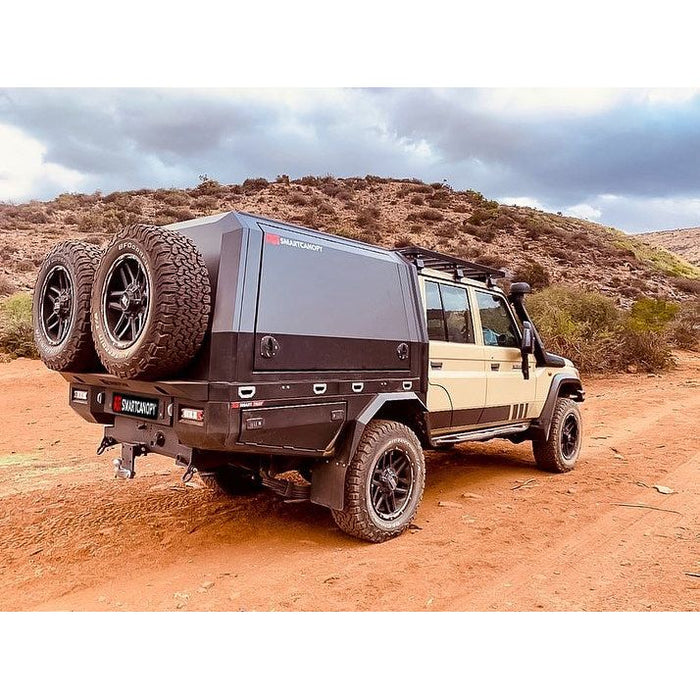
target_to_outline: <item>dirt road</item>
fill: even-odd
[[[588,381],[584,416],[586,435],[582,460],[570,475],[549,475],[535,470],[529,447],[502,442],[461,447],[449,454],[429,454],[426,493],[414,529],[397,539],[378,546],[356,542],[337,531],[326,509],[309,504],[286,505],[269,493],[229,500],[213,496],[195,480],[189,487],[180,483],[181,470],[163,457],[140,459],[137,478],[129,482],[112,479],[110,454],[94,456],[102,429],[84,422],[67,407],[67,385],[38,362],[21,360],[0,367],[0,610],[699,610],[700,578],[686,574],[700,571],[700,355],[683,354],[679,370],[660,376],[630,375]],[[660,494],[653,485],[670,487],[674,494]],[[637,503],[657,509],[623,506]]]

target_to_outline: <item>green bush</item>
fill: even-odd
[[[627,320],[627,324],[630,329],[640,332],[650,331],[657,332],[663,332],[668,325],[676,316],[679,310],[679,306],[677,304],[654,298],[639,298],[632,306]]]
[[[670,327],[678,308],[667,302],[642,298],[627,312],[617,309],[612,300],[598,293],[563,287],[551,287],[530,296],[528,303],[533,319],[548,349],[571,359],[582,372],[621,371],[631,365],[651,371],[669,368],[672,364],[672,348],[676,343]]]
[[[38,355],[34,344],[32,322],[32,297],[26,293],[16,293],[0,302],[0,353],[8,354],[11,358],[24,357],[36,358]]]

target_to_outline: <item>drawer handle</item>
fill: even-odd
[[[403,390],[406,391],[411,390],[412,388],[412,381],[403,381],[402,386]]]
[[[321,395],[325,393],[327,389],[327,384],[323,383],[318,383],[320,384],[314,384],[313,387],[314,394],[319,395]]]
[[[243,399],[249,399],[253,397],[256,392],[256,388],[253,386],[248,386],[244,387],[239,387],[238,392],[239,397]]]
[[[434,361],[430,361],[430,365],[432,369],[441,369],[443,366],[443,362]]]
[[[363,383],[359,382],[357,383],[353,383],[351,387],[353,392],[356,393],[360,393],[363,391],[364,385]]]

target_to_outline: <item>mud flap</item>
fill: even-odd
[[[315,465],[312,472],[310,500],[314,503],[336,510],[342,510],[344,503],[345,480],[346,472],[365,426],[363,423],[353,422],[347,431],[338,448],[334,457]]]
[[[311,495],[310,500],[315,503],[326,506],[334,510],[342,510],[344,503],[345,476],[367,424],[376,416],[385,404],[404,401],[410,401],[415,402],[417,409],[428,412],[425,406],[414,392],[400,392],[393,394],[377,395],[365,408],[360,414],[357,419],[349,424],[344,435],[340,439],[335,456],[315,466],[312,472]]]

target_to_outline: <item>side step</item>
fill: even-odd
[[[454,444],[470,441],[481,441],[514,434],[526,431],[530,426],[530,422],[523,423],[511,424],[504,426],[498,426],[490,428],[473,430],[444,436],[433,439],[433,443],[437,445]]]

